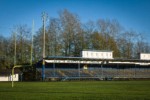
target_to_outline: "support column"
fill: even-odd
[[[55,61],[53,64],[53,77],[56,77],[56,72],[55,65]]]
[[[117,64],[117,71],[116,76],[119,77],[119,64]]]
[[[136,78],[136,65],[135,63],[135,67],[134,70],[135,68],[134,73],[134,78]]]
[[[80,80],[80,63],[78,63],[78,76]]]
[[[103,75],[103,64],[101,64],[101,78],[105,77]]]

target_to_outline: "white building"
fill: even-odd
[[[99,51],[95,50],[97,51],[93,50],[95,51],[87,50],[83,50],[82,53],[82,57],[85,58],[91,58],[104,59],[113,59],[113,51],[108,51],[102,50],[104,51]]]
[[[10,69],[4,69],[0,70],[0,81],[12,81],[12,70]],[[21,71],[17,69],[14,71],[13,80],[14,81],[19,81],[19,76],[21,72]]]
[[[142,60],[150,60],[150,53],[140,53],[139,58]]]
[[[7,75],[5,76],[0,76],[0,81],[12,81],[12,75]],[[13,81],[19,81],[19,74],[14,74],[13,77]]]

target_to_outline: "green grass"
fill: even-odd
[[[83,81],[79,82],[15,82],[15,85],[13,89],[11,86],[11,82],[0,82],[0,100],[150,100],[150,81]]]

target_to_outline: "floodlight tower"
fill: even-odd
[[[42,14],[43,28],[43,54],[42,67],[42,79],[44,82],[45,78],[45,59],[44,61],[45,57],[45,23],[48,17],[48,14],[44,12]]]

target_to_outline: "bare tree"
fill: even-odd
[[[94,36],[91,36],[95,33],[94,32],[98,31],[96,30],[96,26],[94,22],[93,21],[89,21],[83,25],[84,35],[84,49],[92,49],[93,47],[92,43],[93,39],[92,41],[93,38],[90,38]]]
[[[19,25],[15,27],[13,33],[16,32],[16,41],[17,45],[16,43],[17,47],[17,60],[16,60],[18,64],[29,63],[30,59],[30,48],[31,42],[30,44],[31,40],[30,42],[31,38],[31,29],[26,26],[28,25]]]
[[[115,41],[117,39],[118,35],[122,30],[122,27],[117,20],[113,19],[114,20],[104,19],[99,19],[97,22],[97,26],[100,34],[102,34],[105,39],[105,41],[103,45],[104,45],[103,49],[110,49],[109,45],[112,45],[108,43],[111,43],[109,42],[109,38],[113,38]]]
[[[77,48],[77,44],[78,42],[76,41],[79,36],[83,36],[80,34],[82,34],[82,30],[80,25],[80,21],[77,15],[71,13],[67,10],[66,9],[62,11],[61,11],[59,15],[61,23],[62,35],[61,33],[64,51],[63,49],[64,52],[64,55],[67,56],[74,56],[74,53],[77,51],[75,50],[79,50]],[[78,41],[80,41],[79,39]]]
[[[60,20],[56,18],[52,18],[51,20],[50,18],[50,22],[48,28],[47,26],[48,40],[48,48],[47,49],[48,55],[55,56],[61,55],[61,48],[62,50],[61,45],[60,40],[61,42],[60,38],[61,40],[60,33],[61,33]]]

